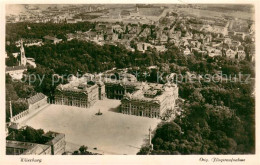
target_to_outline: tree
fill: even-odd
[[[167,141],[171,142],[175,140],[175,139],[179,139],[180,138],[182,133],[181,128],[179,125],[173,122],[169,122],[171,123],[168,123],[162,126],[160,130],[159,128],[156,132],[155,137],[156,140],[156,137],[160,137],[163,141]]]
[[[150,147],[146,146],[144,147],[140,148],[142,149],[136,154],[139,155],[147,155],[149,153],[150,149]]]
[[[86,152],[88,148],[88,147],[84,145],[80,147],[79,150],[82,155],[84,155]]]
[[[189,97],[189,99],[191,102],[195,101],[193,102],[198,102],[202,104],[206,101],[205,100],[201,93],[200,94],[200,90],[199,89],[195,89]]]
[[[42,129],[36,130],[31,127],[28,126],[28,128],[27,126],[23,133],[27,142],[37,143],[41,143],[46,142],[41,138],[43,138],[42,136],[44,132],[43,131]]]

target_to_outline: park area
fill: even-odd
[[[155,129],[160,121],[159,119],[136,116],[123,114],[119,112],[120,100],[114,100],[106,99],[97,101],[94,106],[87,108],[83,108],[60,105],[49,105],[38,113],[33,117],[23,123],[37,129],[41,128],[45,131],[53,131],[65,133],[66,145],[66,151],[72,152],[76,150],[81,146],[84,145],[88,147],[88,151],[101,154],[116,155],[124,155],[122,154],[132,155],[136,154],[144,143],[148,141],[149,128]],[[100,111],[103,115],[95,115]]]

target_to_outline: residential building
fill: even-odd
[[[226,57],[230,58],[231,59],[235,59],[236,57],[236,53],[237,55],[236,51],[232,50],[233,49],[230,49],[226,50]]]
[[[6,74],[9,74],[13,79],[17,79],[18,80],[22,79],[24,71],[27,71],[27,67],[25,66],[13,66],[9,67],[6,67]]]
[[[244,60],[246,56],[246,54],[244,50],[238,50],[237,53],[237,59],[240,60]]]
[[[56,44],[62,41],[62,39],[58,39],[58,38],[47,35],[48,36],[44,36],[44,41],[47,43],[51,43]]]
[[[166,44],[168,41],[168,36],[167,35],[163,33],[160,37],[160,43],[162,44]]]
[[[191,53],[190,49],[187,47],[183,50],[183,54],[186,55],[190,55]]]

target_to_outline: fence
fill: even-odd
[[[28,109],[24,111],[19,113],[19,114],[16,115],[12,117],[11,121],[15,122],[16,121],[21,118],[29,114],[29,109]]]

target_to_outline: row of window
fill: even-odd
[[[147,109],[151,111],[157,110],[159,107],[154,107],[141,105],[139,106],[126,104],[122,104],[121,107],[123,108],[127,108],[127,109],[131,107],[131,109],[136,110],[134,109],[140,110]]]
[[[141,110],[143,112],[152,113],[156,113],[160,110],[158,109],[154,109],[156,108],[152,109],[145,109],[131,108],[131,112],[132,111],[140,111]],[[130,109],[127,107],[121,107],[121,110],[124,111],[130,111]]]
[[[160,116],[158,112],[151,112],[143,111],[135,110],[133,111],[125,110],[121,112],[124,114],[126,114],[139,116],[154,117],[159,117]]]

